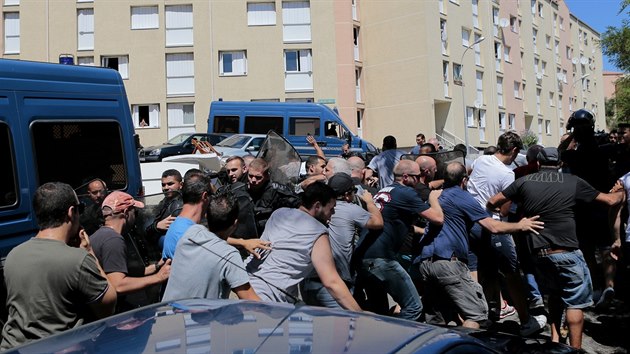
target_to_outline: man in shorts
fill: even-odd
[[[559,330],[561,323],[562,312],[566,307],[566,319],[569,329],[569,342],[572,347],[581,348],[584,319],[582,309],[592,305],[592,283],[590,273],[583,255],[579,248],[576,232],[574,207],[577,202],[589,203],[595,201],[611,206],[621,203],[623,199],[623,192],[601,193],[577,176],[559,172],[560,159],[557,148],[546,148],[538,154],[539,172],[520,178],[488,201],[488,207],[494,209],[509,201],[518,202],[525,216],[539,215],[545,226],[539,235],[525,234],[536,269],[537,281],[543,292],[549,295],[550,324],[552,331],[552,341],[558,342],[560,337]]]

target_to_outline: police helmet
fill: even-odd
[[[594,115],[589,110],[583,109],[579,109],[571,114],[568,121],[566,128],[570,130],[576,126],[589,125],[593,128],[595,123]]]

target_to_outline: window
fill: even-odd
[[[531,11],[532,15],[535,15],[536,13],[536,0],[531,0]]]
[[[535,55],[536,54],[538,53],[537,44],[537,39],[538,31],[536,29],[532,29],[533,47]]]
[[[547,62],[543,60],[542,63],[542,65],[541,70],[542,74],[546,76],[547,75],[546,70]]]
[[[283,1],[282,6],[283,28],[283,38],[284,42],[307,42],[311,41],[311,29],[310,6],[309,1]]]
[[[4,14],[4,54],[20,54],[20,18],[18,12],[8,12]]]
[[[568,70],[564,69],[562,71],[562,82],[565,84],[569,83],[567,81],[567,71]]]
[[[538,73],[539,71],[539,66],[540,60],[538,58],[534,58],[534,65],[535,73]]]
[[[450,97],[449,82],[449,62],[445,61],[443,61],[443,74],[444,96],[446,97]]]
[[[503,112],[499,112],[498,114],[499,126],[499,130],[501,131],[505,131],[506,129],[507,122],[506,121],[505,113]]]
[[[474,127],[474,108],[472,107],[466,107],[466,116],[467,126],[470,127]]]
[[[195,127],[194,103],[169,103],[167,107],[168,136],[175,136],[182,133],[191,133],[195,132],[194,125]]]
[[[566,59],[571,60],[572,58],[573,50],[570,46],[566,46],[565,49],[566,55]]]
[[[551,135],[551,121],[549,120],[545,120],[545,131],[547,135]]]
[[[135,129],[136,128],[159,128],[159,104],[150,104],[148,105],[132,105],[132,116]]]
[[[547,49],[551,49],[551,36],[547,35],[545,37],[545,46]]]
[[[541,101],[540,103],[541,97],[541,89],[536,88],[536,102],[537,114],[541,114]]]
[[[462,29],[462,45],[465,47],[469,47],[470,43],[470,37],[471,31],[467,29],[463,28]]]
[[[486,110],[482,109],[478,109],[479,115],[479,140],[483,142],[485,142],[486,138],[485,138],[486,118]]]
[[[453,63],[453,80],[455,84],[462,85],[462,66],[459,64]]]
[[[476,43],[474,46],[475,56],[475,64],[481,66],[482,64],[481,52],[480,47],[480,43],[481,35],[476,33],[475,32],[474,39]]]
[[[194,58],[192,53],[184,53],[180,54],[166,54],[167,95],[171,96],[176,95],[190,95],[194,94]]]
[[[360,61],[359,39],[359,37],[360,27],[353,27],[353,35],[354,53],[354,60],[356,61]]]
[[[113,69],[118,71],[123,79],[129,79],[128,66],[128,56],[102,56],[101,59],[101,66]]]
[[[218,116],[218,115],[214,117],[213,132],[216,133],[239,133],[239,128],[240,118],[237,116]]]
[[[32,122],[30,129],[33,143],[35,162],[38,167],[33,178],[41,184],[54,181],[62,181],[74,187],[80,186],[87,180],[94,178],[94,171],[107,171],[105,175],[100,176],[112,191],[128,188],[125,155],[122,142],[124,139],[121,135],[123,130],[118,122],[110,120],[106,121],[89,120],[73,121],[64,121],[60,120],[52,121],[47,119]],[[67,156],[72,158],[60,159],[59,156]],[[100,102],[94,102],[96,108]]]
[[[509,129],[516,129],[515,124],[515,114],[511,113],[507,115],[509,116],[508,117],[509,123],[508,121],[509,127]]]
[[[557,104],[558,110],[558,116],[562,118],[563,116],[563,110],[562,106],[563,96],[560,94],[558,94],[558,100]]]
[[[283,124],[285,119],[282,117],[270,117],[268,116],[264,117],[258,116],[253,117],[245,117],[245,123],[244,132],[248,134],[267,134],[269,130],[273,130],[279,134],[284,134]]]
[[[477,71],[476,74],[476,87],[477,95],[476,93],[477,100],[479,104],[483,104],[484,103],[483,96],[483,72]]]
[[[312,57],[310,49],[303,49],[301,50],[284,50],[285,62],[285,90],[290,91],[313,91],[312,66]]]
[[[559,49],[560,42],[557,40],[555,40],[554,45],[554,51],[558,59],[558,62],[560,58]]]
[[[472,0],[472,8],[473,22],[473,26],[476,28],[480,28],[479,23],[478,12],[479,14],[478,5],[478,0]]]
[[[500,42],[494,42],[495,60],[496,71],[501,71],[501,64],[502,50],[502,46]]]
[[[503,78],[501,77],[497,77],[497,98],[499,108],[504,106],[503,97]]]
[[[543,120],[544,119],[538,119],[538,142],[542,143]]]
[[[94,50],[94,9],[79,9],[77,11],[78,21],[77,19],[78,41],[78,50]]]
[[[356,102],[362,102],[361,89],[361,79],[362,69],[361,67],[357,67],[356,69],[355,67],[355,98]]]
[[[166,18],[166,22],[165,26],[166,30],[166,46],[188,46],[193,45],[193,5],[174,5],[172,6],[165,6]]]
[[[143,6],[139,7],[131,7],[131,29],[155,29],[159,28],[158,6]]]
[[[289,120],[289,135],[294,135],[305,136],[309,134],[311,135],[318,136],[320,135],[320,118],[301,118],[291,117]]]
[[[246,51],[233,51],[225,52],[221,51],[219,54],[219,60],[220,76],[228,76],[247,75],[247,64]]]
[[[517,33],[519,32],[519,22],[515,16],[510,16],[510,27],[512,32]]]
[[[549,92],[549,106],[551,107],[555,106],[555,96],[554,92]]]
[[[448,47],[447,26],[446,21],[441,19],[440,22],[441,39],[442,49],[442,54],[446,55],[447,53],[448,55]]]
[[[18,5],[20,4],[20,0],[4,0],[4,5],[7,6]]]
[[[446,6],[445,8],[444,0],[438,0],[439,10],[441,14],[446,14]]]
[[[352,11],[352,19],[356,21],[358,21],[357,3],[358,0],[353,0],[351,1]],[[443,5],[442,2],[443,1],[440,1],[440,5]],[[442,10],[442,8],[439,9]]]
[[[13,146],[9,127],[5,122],[0,122],[0,166],[2,166],[3,173],[0,174],[0,209],[17,204],[17,199],[19,195],[15,175],[15,163]]]
[[[493,35],[496,37],[500,36],[499,35],[499,9],[495,7],[492,8],[493,18]]]
[[[506,45],[504,47],[504,60],[509,63],[511,62],[511,57],[510,55],[511,47]]]
[[[560,29],[564,31],[564,18],[560,16],[559,19],[559,25]]]
[[[540,18],[544,18],[544,8],[543,3],[538,3],[538,14]]]
[[[85,57],[78,57],[78,65],[89,66],[94,66],[94,57],[92,56],[87,56]]]
[[[276,25],[276,14],[275,3],[271,2],[267,3],[247,3],[247,10],[248,26],[257,26]]]
[[[514,98],[519,99],[517,98],[521,98],[520,91],[520,89],[521,83],[517,81],[514,81]]]

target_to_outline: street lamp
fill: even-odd
[[[464,118],[463,116],[464,126],[464,137],[466,148],[467,154],[469,151],[468,124],[467,123],[467,112],[465,98],[465,86],[463,78],[464,66],[463,60],[465,55],[467,51],[484,40],[486,39],[482,36],[465,48],[463,52],[460,60],[462,81],[462,99]]]

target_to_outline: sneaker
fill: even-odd
[[[509,305],[504,299],[500,312],[499,317],[501,319],[503,319],[514,314],[515,314],[516,311],[514,307]]]
[[[532,316],[530,315],[527,323],[521,326],[520,331],[520,335],[526,337],[538,333],[543,330],[547,322],[546,316],[542,315]]]
[[[596,304],[595,307],[599,308],[608,306],[612,301],[614,297],[615,293],[614,288],[610,287],[608,287],[603,291]]]

